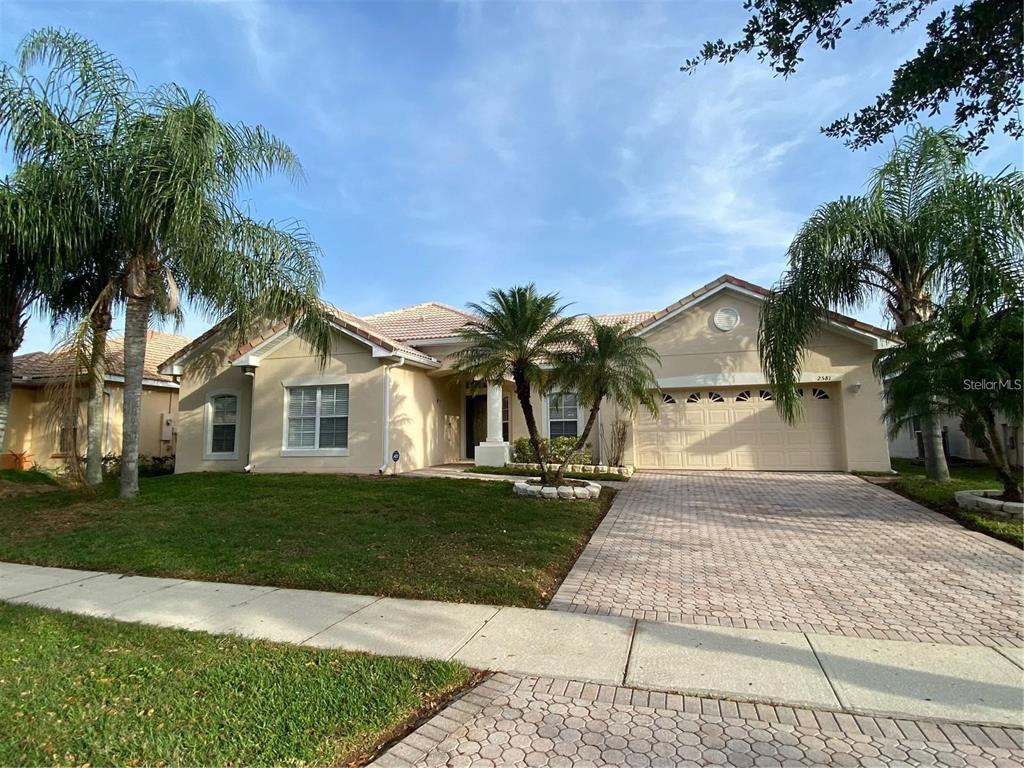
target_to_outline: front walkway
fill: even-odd
[[[847,637],[1022,648],[1021,552],[1009,545],[973,532],[900,496],[855,477],[841,474],[693,472],[676,474],[639,472],[629,481],[549,607],[579,613],[633,617],[686,624],[793,631],[814,635],[833,648],[842,648]]]
[[[789,632],[686,626],[632,619],[480,605],[455,604],[136,576],[0,563],[0,599],[76,613],[216,633],[230,633],[276,641],[381,654],[457,660],[477,669],[666,692],[711,696],[830,711],[1016,726],[1022,721],[1021,681],[1024,653],[1020,649],[899,642]]]

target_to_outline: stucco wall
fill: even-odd
[[[383,426],[384,390],[384,366],[388,361],[374,358],[367,346],[340,334],[335,337],[330,358],[324,368],[308,344],[294,336],[260,356],[260,365],[251,379],[229,364],[222,349],[218,365],[183,376],[178,422],[178,472],[207,471],[239,471],[251,460],[257,472],[316,472],[375,473],[384,461]],[[450,378],[428,376],[425,370],[407,365],[390,369],[390,429],[388,453],[396,449],[401,453],[399,472],[460,459],[460,434],[463,403],[460,389]],[[284,449],[285,387],[331,382],[349,384],[348,456],[315,454],[291,455]],[[234,392],[240,396],[239,453],[238,459],[204,459],[208,398],[217,392]],[[250,412],[253,416],[250,443]],[[206,361],[217,356],[206,354]]]
[[[462,457],[461,426],[465,404],[463,390],[452,378],[429,376],[421,369],[404,367],[392,369],[389,374],[391,381],[391,425],[389,451],[400,450],[399,472],[458,460]]]
[[[51,402],[44,386],[34,387],[17,387],[13,389],[9,424],[3,452],[29,452],[31,462],[48,469],[56,469],[66,465],[67,458],[59,452],[59,432],[50,414]],[[144,456],[164,456],[174,452],[174,443],[161,440],[161,414],[176,412],[178,391],[170,388],[147,388],[143,392],[140,426],[140,454]],[[104,387],[106,395],[104,412],[102,449],[104,454],[121,454],[123,408],[123,386],[118,382],[107,382]],[[78,437],[78,454],[84,457],[87,443],[87,388],[80,387],[76,395],[79,402]]]

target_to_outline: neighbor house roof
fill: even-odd
[[[59,351],[53,352],[34,352],[14,357],[14,382],[39,382],[67,375],[72,363],[67,353]],[[147,333],[147,347],[144,368],[144,379],[171,382],[171,377],[161,374],[158,369],[165,359],[192,341],[189,337],[152,330]],[[107,340],[106,352],[107,376],[124,377],[124,337],[112,337]]]

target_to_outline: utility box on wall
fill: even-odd
[[[161,441],[170,442],[173,440],[174,432],[174,415],[169,413],[161,413]]]

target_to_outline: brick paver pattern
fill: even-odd
[[[638,473],[617,496],[612,508],[551,604],[553,609],[685,623],[788,630],[887,639],[997,646],[1022,646],[1021,555],[1009,546],[970,532],[945,517],[854,476],[835,474],[694,472],[677,474]]]
[[[859,716],[680,696],[572,682],[497,675],[452,704],[384,754],[375,764],[380,768],[439,766],[487,768],[502,766],[545,766],[563,768],[615,765],[684,768],[688,766],[906,766],[931,765],[1009,768],[1024,762],[1021,730]]]

